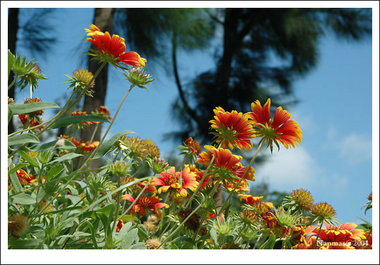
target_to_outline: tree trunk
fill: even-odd
[[[14,55],[16,52],[17,32],[18,32],[19,26],[18,20],[19,12],[19,8],[10,8],[9,10],[8,25],[8,48]],[[9,134],[15,131],[15,128],[13,122],[13,118],[12,118],[8,126],[8,132]],[[11,98],[15,99],[15,89],[16,85],[14,85],[8,92],[8,96]],[[9,77],[8,84],[8,85],[13,81],[14,75],[12,71]]]
[[[200,126],[200,122],[199,118],[196,113],[189,105],[185,97],[185,96],[180,79],[178,71],[177,62],[177,34],[175,29],[173,30],[172,45],[172,55],[173,71],[175,79],[176,84],[179,92],[180,98],[184,106],[186,111],[193,120]]]
[[[224,27],[223,54],[221,61],[218,68],[218,79],[220,83],[220,95],[222,95],[221,102],[221,107],[228,109],[229,88],[229,84],[232,67],[232,63],[234,52],[236,45],[238,18],[239,9],[233,9],[227,8],[225,11]],[[217,208],[223,204],[223,194],[222,189],[220,186],[214,197]]]
[[[105,100],[107,88],[108,74],[108,65],[106,65],[102,71],[95,80],[95,84],[93,98],[86,95],[84,100],[83,111],[85,111],[89,114],[100,106],[105,104]],[[100,28],[103,32],[107,31],[112,33],[113,23],[113,16],[116,8],[96,8],[94,16],[93,23]],[[88,128],[81,131],[81,140],[89,142],[97,125],[90,125]],[[96,72],[100,65],[97,61],[93,60],[89,56],[88,66],[88,70],[94,74]],[[101,130],[102,126],[99,123],[99,127],[96,132],[93,141],[99,141],[101,138]],[[99,160],[93,160],[89,165],[89,167],[94,168],[98,167],[99,163]]]
[[[237,31],[238,21],[238,17],[239,9],[233,9],[227,8],[225,12],[224,29],[223,51],[223,55],[220,64],[218,68],[218,79],[220,83],[220,87],[221,91],[220,92],[223,97],[220,105],[224,108],[228,108],[229,88],[230,77],[232,68],[232,62],[235,48],[235,44],[237,37],[236,35]]]

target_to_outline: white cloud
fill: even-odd
[[[308,189],[309,191],[324,190],[328,189],[332,192],[339,194],[343,196],[347,191],[348,187],[348,177],[337,174],[332,174],[332,172],[318,163],[318,162],[308,150],[303,147],[299,146],[294,149],[281,149],[280,152],[274,151],[273,154],[269,155],[269,159],[261,166],[255,168],[256,181],[259,182],[263,181],[267,182],[272,190],[289,191],[300,188]]]
[[[341,156],[346,159],[348,163],[356,164],[370,160],[371,160],[372,156],[372,143],[371,139],[363,135],[358,135],[360,134],[353,133],[344,138],[343,140],[338,143],[339,152]]]
[[[304,148],[299,146],[295,149],[282,149],[278,152],[274,151],[272,155],[269,156],[269,161],[265,162],[262,166],[256,168],[256,181],[266,180],[272,188],[278,188],[282,190],[287,187],[290,188],[299,188],[309,186],[315,183],[321,171],[310,154]]]

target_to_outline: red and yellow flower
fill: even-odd
[[[79,141],[74,137],[69,137],[66,135],[62,135],[57,138],[59,139],[65,139],[71,142],[77,147],[81,145],[82,143],[83,142]]]
[[[84,29],[87,31],[87,35],[91,37],[86,40],[93,44],[97,48],[96,55],[98,59],[104,62],[108,62],[118,67],[120,63],[122,63],[138,67],[145,67],[146,59],[141,57],[138,53],[132,51],[128,52],[125,52],[126,48],[125,39],[117,35],[113,34],[112,36],[107,32],[103,33],[97,26],[91,24],[90,29]]]
[[[242,159],[242,156],[234,155],[230,150],[222,148],[218,149],[212,146],[207,145],[203,147],[205,147],[206,151],[202,152],[199,156],[198,160],[196,161],[208,167],[213,157],[215,157],[213,162],[216,167],[232,171],[236,170],[239,166]]]
[[[205,147],[206,151],[202,152],[199,156],[197,162],[198,162],[208,167],[212,159],[214,156],[214,161],[212,167],[213,170],[216,175],[221,175],[226,176],[231,175],[231,178],[227,177],[231,183],[237,177],[246,179],[254,181],[254,172],[255,172],[253,168],[248,169],[248,168],[241,165],[240,161],[242,160],[242,156],[235,155],[228,149],[220,148],[219,151],[216,147],[206,145]],[[248,170],[247,174],[245,172]]]
[[[112,116],[111,118],[110,113],[107,107],[103,106],[99,106],[96,110],[91,113],[94,115],[98,115],[106,118],[110,120],[112,120]],[[95,122],[98,123],[100,122]]]
[[[209,177],[207,175],[201,184],[201,181],[204,175],[204,172],[200,170],[194,165],[188,165],[190,170],[195,176],[197,182],[201,185],[200,190],[204,188],[208,185],[212,185],[212,183]]]
[[[345,223],[338,226],[332,226],[330,225],[326,222],[324,222],[326,229],[322,228],[320,231],[319,236],[320,239],[326,242],[347,242],[351,240],[355,240],[360,241],[364,239],[365,239],[365,234],[364,230],[360,229],[355,229],[358,225],[354,223]],[[313,232],[318,235],[319,229],[320,228],[315,228]]]
[[[255,135],[258,137],[263,137],[271,148],[272,151],[274,142],[279,149],[279,143],[281,143],[285,148],[294,147],[300,143],[302,138],[302,131],[299,127],[298,123],[294,120],[290,120],[291,115],[287,111],[282,109],[282,107],[278,107],[275,112],[273,119],[270,116],[270,109],[271,101],[269,98],[263,107],[261,103],[257,100],[251,104],[252,112],[249,112],[248,114],[255,128]]]
[[[122,200],[127,200],[131,202],[135,202],[131,209],[131,215],[133,215],[138,212],[140,218],[144,216],[146,212],[147,209],[150,210],[159,216],[160,214],[157,210],[163,208],[168,208],[169,206],[168,204],[159,202],[161,199],[156,196],[151,196],[143,195],[138,198],[136,202],[134,198],[130,195],[126,194],[122,196]]]
[[[160,186],[158,189],[158,193],[172,191],[174,191],[177,196],[187,197],[188,193],[187,189],[194,191],[199,183],[196,180],[195,173],[191,172],[189,166],[185,166],[182,172],[176,172],[175,167],[171,167],[167,170],[160,174],[158,178],[153,178],[152,184],[156,186]]]
[[[242,200],[247,204],[252,205],[256,203],[261,202],[261,201],[263,198],[263,196],[253,196],[249,194],[238,194],[238,197],[239,195],[241,202]]]
[[[234,179],[234,181],[230,181],[226,180],[223,184],[226,189],[231,192],[241,192],[248,191],[249,189],[249,184],[247,180],[245,179],[244,178],[241,182],[240,179]],[[236,184],[239,183],[238,187],[236,187]],[[239,182],[240,180],[240,184]]]
[[[82,142],[80,146],[80,150],[84,152],[90,152],[94,150],[99,144],[99,141],[95,141],[93,142]]]
[[[27,185],[29,183],[33,183],[37,181],[37,178],[33,177],[33,175],[29,174],[24,170],[22,169],[18,169],[16,172],[16,174],[19,180],[22,185]]]
[[[191,137],[189,137],[189,138],[185,140],[184,144],[189,148],[194,155],[199,155],[201,153],[201,149],[202,149],[200,144]]]
[[[88,113],[84,111],[84,112],[79,111],[79,109],[76,111],[72,112],[72,116],[86,116],[87,114]],[[84,121],[80,123],[84,125],[89,125],[98,123],[100,122],[92,121]]]
[[[116,232],[119,232],[120,231],[124,224],[123,220],[119,220],[117,225],[116,228]]]
[[[239,113],[235,110],[229,112],[220,107],[216,107],[214,110],[215,115],[213,120],[210,121],[212,128],[216,130],[215,137],[217,143],[223,142],[222,147],[227,148],[233,149],[236,147],[242,150],[249,150],[252,148],[252,144],[250,140],[254,137],[253,135],[254,131],[248,119],[249,116],[240,112]]]

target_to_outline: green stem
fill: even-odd
[[[33,91],[33,87],[31,83],[30,85],[30,99],[32,99]]]
[[[87,90],[91,85],[96,78],[100,73],[103,68],[105,67],[106,63],[103,63],[97,70],[97,71],[92,78],[87,84],[78,98],[70,105],[66,109],[63,109],[56,115],[54,120],[41,131],[38,135],[39,135],[51,127],[54,123],[56,121],[61,117],[69,110],[78,103],[85,94]],[[74,95],[74,92],[73,93]]]
[[[313,245],[313,249],[315,249],[319,236],[322,228],[323,223],[323,219],[322,218],[321,224],[319,228],[318,234],[315,241]]]
[[[114,231],[116,224],[118,220],[118,214],[120,206],[121,196],[121,191],[118,191],[117,196],[117,202],[115,214],[115,218],[113,226],[111,231],[113,231]],[[120,178],[118,175],[117,180],[117,186],[119,189],[120,185]],[[110,232],[112,238],[112,232],[111,233]]]
[[[82,165],[80,169],[80,170],[84,167],[85,167],[88,162],[91,158],[95,156],[101,145],[104,141],[110,129],[115,121],[122,106],[125,100],[130,93],[132,89],[132,88],[136,85],[132,84],[122,100],[111,122],[97,147],[94,149],[90,155]]]
[[[107,63],[103,63],[98,69],[97,71],[91,80],[86,86],[80,96],[75,100],[73,104],[71,104],[68,108],[69,103],[75,94],[73,90],[72,94],[65,104],[59,112],[49,120],[41,124],[18,131],[8,135],[8,137],[9,137],[13,135],[34,129],[46,124],[51,123],[41,131],[37,134],[39,135],[45,131],[53,125],[55,121],[59,119],[61,117],[70,109],[77,104],[82,97],[90,86],[91,84],[100,73],[100,72],[104,67]]]
[[[99,127],[99,124],[101,123],[98,123],[95,128],[91,137],[90,142],[93,142],[93,140],[97,131]]]
[[[255,153],[252,158],[246,170],[241,178],[230,193],[228,198],[227,201],[230,200],[233,194],[233,192],[240,184],[245,177],[246,175],[249,171],[252,166],[252,165],[256,158],[261,148],[263,143],[264,143],[263,138],[259,143]],[[223,204],[219,213],[219,214],[223,211],[226,204]]]
[[[167,242],[184,224],[201,206],[203,204],[199,204],[186,218],[182,221],[174,231],[170,233],[160,245],[158,248],[159,248]]]
[[[372,230],[369,230],[369,232],[365,240],[365,242],[362,247],[362,249],[364,249],[368,243],[368,240],[372,232]]]
[[[201,202],[178,226],[175,230],[171,232],[161,244],[159,247],[160,247],[168,241],[170,237],[174,235],[195,212],[202,206],[202,202]],[[213,196],[218,187],[220,183],[219,179],[216,184],[213,188],[210,193],[210,197],[214,197]]]
[[[27,131],[29,131],[39,127],[47,124],[53,120],[58,114],[58,112],[56,115],[47,121],[44,122],[38,125],[31,127],[29,127],[25,129],[18,131],[15,132],[8,135],[8,137],[13,136],[13,135]],[[70,102],[74,94],[73,92],[71,96],[68,100],[64,106],[63,108],[62,106],[61,112],[68,104],[68,102]]]
[[[8,90],[10,90],[15,83],[17,79],[18,77],[19,79],[19,75],[15,75],[14,79],[13,80],[9,86],[8,85]]]

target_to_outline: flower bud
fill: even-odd
[[[108,168],[112,175],[119,177],[122,177],[128,175],[130,172],[131,167],[130,164],[125,161],[121,160],[119,160],[109,165]]]
[[[12,235],[13,236],[17,238],[24,234],[28,227],[28,216],[25,214],[14,213],[9,217],[8,224],[8,229],[9,231]]]

